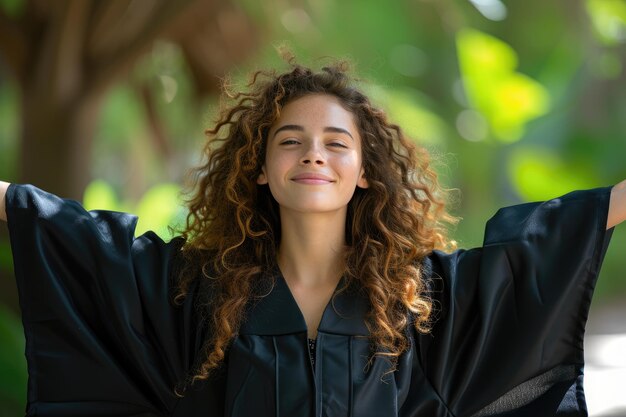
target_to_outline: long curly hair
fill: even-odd
[[[407,326],[413,325],[418,332],[429,332],[433,308],[421,270],[421,260],[435,249],[450,249],[455,244],[446,238],[446,226],[458,220],[446,210],[446,191],[439,184],[427,151],[407,138],[399,126],[390,122],[383,111],[373,106],[368,97],[357,88],[357,81],[349,75],[349,65],[342,60],[316,71],[291,61],[287,72],[256,71],[244,91],[233,92],[226,85],[224,97],[229,104],[223,107],[214,128],[205,131],[208,138],[203,151],[206,161],[191,170],[187,203],[189,211],[181,235],[185,240],[181,248],[185,266],[178,275],[176,301],[180,302],[191,293],[192,285],[199,284],[201,293],[195,304],[210,330],[190,382],[206,379],[224,360],[228,347],[245,319],[246,305],[268,291],[260,283],[266,271],[276,265],[277,250],[281,236],[279,207],[267,186],[256,183],[264,162],[268,132],[285,105],[298,98],[311,94],[327,94],[336,97],[345,108],[354,114],[362,141],[362,162],[370,188],[357,188],[349,204],[345,232],[348,247],[345,254],[345,288],[355,285],[367,294],[371,307],[366,319],[374,355],[381,355],[389,359],[393,370],[401,353],[408,349]]]

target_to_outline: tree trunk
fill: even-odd
[[[77,97],[69,103],[62,105],[49,97],[45,97],[33,86],[28,86],[22,97],[21,109],[22,123],[19,171],[17,179],[18,183],[31,184],[64,198],[70,198],[82,202],[84,189],[91,180],[92,146],[101,106],[102,94]],[[0,304],[8,306],[12,311],[19,311],[15,281],[4,275],[13,275],[7,270],[0,270]],[[4,222],[0,228],[0,242],[9,242],[7,230]]]
[[[102,100],[100,95],[78,96],[70,102],[62,104],[51,100],[50,96],[43,97],[35,91],[26,91],[22,98],[22,124],[20,158],[18,181],[22,183],[29,183],[65,198],[71,198],[82,202],[84,189],[90,181],[92,157],[93,139],[98,123],[98,118]]]
[[[252,43],[246,41],[254,38],[249,20],[226,0],[165,0],[138,2],[128,0],[112,1],[71,0],[58,2],[25,1],[23,16],[16,18],[9,17],[0,6],[0,59],[11,68],[21,88],[21,139],[16,183],[31,184],[62,197],[82,201],[84,190],[90,181],[93,143],[103,99],[110,85],[127,75],[139,58],[148,51],[157,38],[171,38],[189,52],[188,42],[201,52],[194,53],[196,84],[202,86],[217,86],[219,77],[227,67],[235,63]],[[0,304],[7,304],[16,310],[18,304],[14,280],[3,277],[8,272],[0,267]],[[0,225],[0,244],[8,243],[7,227]],[[215,21],[221,17],[227,25],[221,28]],[[219,53],[222,58],[217,61],[211,59]]]

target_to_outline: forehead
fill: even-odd
[[[311,94],[296,99],[286,104],[282,109],[279,117],[272,127],[272,130],[279,127],[284,124],[294,124],[301,125],[305,127],[328,126],[341,127],[356,132],[357,128],[355,118],[353,113],[345,108],[341,102],[337,97],[326,94]]]

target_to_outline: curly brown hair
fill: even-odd
[[[245,92],[232,92],[225,88],[225,96],[232,104],[223,109],[214,128],[206,130],[208,140],[204,148],[205,163],[192,169],[186,224],[181,234],[185,241],[181,249],[185,262],[179,276],[176,301],[180,302],[191,293],[193,284],[200,284],[202,294],[195,304],[210,329],[191,381],[206,379],[223,361],[229,345],[243,322],[247,304],[255,298],[262,297],[259,282],[265,272],[276,265],[276,257],[281,235],[279,209],[267,186],[256,183],[264,162],[268,132],[287,103],[309,94],[327,94],[338,98],[345,109],[353,113],[362,139],[362,161],[369,185],[367,189],[357,188],[349,204],[345,231],[348,247],[345,257],[345,288],[355,283],[368,295],[371,307],[366,319],[374,354],[388,358],[394,370],[398,356],[410,346],[406,334],[407,326],[412,325],[420,332],[428,332],[433,308],[421,270],[421,260],[435,249],[450,249],[455,244],[447,239],[445,225],[457,220],[446,211],[445,190],[439,185],[427,151],[406,138],[399,126],[390,122],[383,111],[373,106],[369,99],[356,87],[357,81],[349,76],[349,65],[341,60],[316,71],[292,62],[288,72],[258,71],[253,74]]]

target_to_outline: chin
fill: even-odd
[[[285,207],[287,210],[296,212],[305,213],[327,213],[340,211],[347,208],[347,206],[341,206],[324,204],[314,203],[306,204],[306,202],[302,202],[296,206]]]

